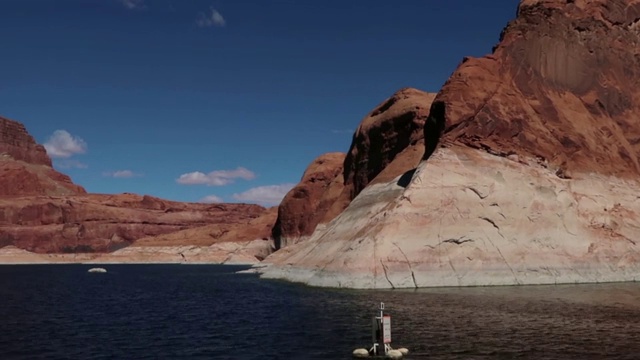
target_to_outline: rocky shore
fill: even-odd
[[[278,251],[266,259],[259,270],[264,278],[280,278],[316,286],[360,288],[409,288],[413,287],[509,285],[626,281],[640,280],[640,256],[637,245],[640,223],[638,208],[639,183],[612,177],[585,175],[569,180],[558,178],[553,170],[530,159],[505,158],[460,146],[440,148],[427,162],[423,162],[415,171],[388,182],[369,186],[333,221],[318,231],[308,240]]]
[[[350,171],[345,160],[345,179],[362,179],[362,186],[351,186],[353,198],[344,211],[331,221],[316,228],[311,236],[266,258],[259,270],[263,277],[285,279],[318,286],[361,288],[405,288],[435,286],[467,286],[634,281],[640,277],[640,195],[640,47],[640,1],[599,1],[522,0],[516,18],[503,31],[493,53],[481,58],[465,58],[432,102],[428,116],[423,123],[422,160],[417,167],[395,161],[405,149],[396,149],[392,158],[366,177]],[[392,129],[400,120],[391,116],[379,128]],[[374,153],[356,162],[369,170]],[[392,178],[382,176],[390,167],[397,171]],[[358,131],[369,123],[366,118]]]
[[[271,252],[271,243],[264,240],[256,240],[247,242],[225,242],[208,246],[185,245],[179,246],[131,246],[109,253],[82,253],[70,254],[52,253],[44,254],[36,253],[10,246],[0,248],[0,265],[35,264],[177,264],[216,264],[239,265],[253,265],[258,263]]]

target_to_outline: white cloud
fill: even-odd
[[[253,188],[238,194],[233,194],[233,198],[239,201],[253,203],[257,203],[269,206],[279,204],[284,197],[296,184],[290,183],[285,184],[262,186]]]
[[[197,171],[180,175],[180,176],[176,181],[181,184],[186,185],[197,185],[220,186],[226,185],[232,183],[235,179],[240,178],[246,180],[251,180],[255,178],[255,174],[243,167],[239,167],[234,170],[218,170],[210,172],[207,174]]]
[[[144,0],[119,0],[126,8],[131,9],[139,9],[144,8]]]
[[[117,178],[128,178],[141,176],[141,174],[136,173],[130,170],[117,170],[119,171],[107,172],[103,173],[104,176],[112,177]]]
[[[56,163],[59,168],[66,169],[76,168],[81,169],[85,169],[89,166],[79,161],[71,159],[62,159]]]
[[[215,195],[208,195],[210,196],[206,196],[198,201],[198,202],[203,203],[223,203],[224,201],[222,198]]]
[[[68,158],[75,154],[81,154],[86,152],[87,148],[86,142],[78,137],[73,137],[70,133],[65,130],[56,130],[44,144],[44,146],[49,156],[53,158]]]
[[[226,25],[226,21],[222,15],[222,14],[212,7],[210,9],[210,13],[200,12],[197,17],[196,24],[200,27],[209,27],[214,26],[219,27],[223,27]]]

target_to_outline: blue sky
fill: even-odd
[[[473,0],[407,0],[401,1],[357,0],[1,0],[0,5],[0,32],[2,36],[2,65],[0,69],[0,115],[22,122],[39,143],[46,144],[55,168],[71,176],[73,180],[95,194],[131,192],[182,201],[256,202],[265,205],[276,205],[285,192],[298,181],[307,165],[322,153],[348,150],[352,135],[359,122],[374,106],[402,87],[414,87],[436,93],[463,57],[488,54],[506,23],[514,17],[518,0],[477,1]]]

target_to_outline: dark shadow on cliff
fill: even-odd
[[[397,185],[406,188],[409,184],[416,170],[416,168],[415,168],[406,172],[401,176],[397,182]]]
[[[282,245],[282,238],[281,240],[282,232],[281,216],[278,212],[278,216],[274,225],[272,228],[272,237],[274,241],[275,252],[276,251],[280,249],[281,249]]]
[[[422,160],[426,160],[434,153],[438,146],[440,138],[444,132],[445,126],[446,104],[440,100],[432,104],[429,116],[424,126],[425,152]]]

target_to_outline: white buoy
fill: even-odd
[[[402,359],[409,353],[409,349],[403,348],[396,350],[392,349],[391,344],[391,316],[384,313],[384,303],[380,302],[379,315],[372,318],[372,340],[373,344],[370,350],[362,348],[355,349],[352,354],[354,358],[367,358],[370,356],[377,358],[385,357],[387,359]]]
[[[102,268],[92,268],[87,271],[90,273],[106,273],[107,271],[106,269]]]
[[[366,349],[362,348],[358,348],[353,351],[353,357],[356,358],[367,358],[369,357],[369,353]]]
[[[403,353],[398,350],[389,350],[387,353],[387,358],[394,360],[398,360],[403,358]]]

